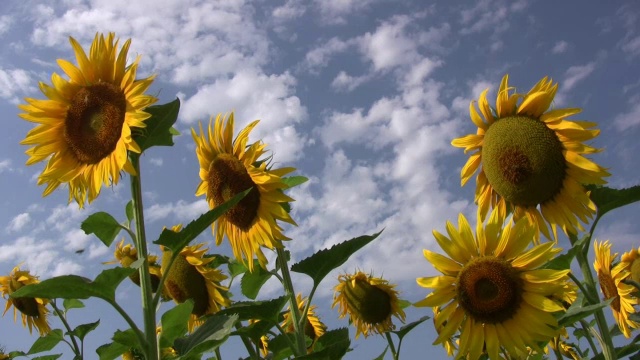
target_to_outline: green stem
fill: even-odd
[[[295,354],[296,344],[291,341],[291,338],[290,338],[288,333],[284,330],[280,324],[276,323],[275,325],[276,327],[285,339],[292,350]]]
[[[144,323],[144,331],[147,341],[147,345],[145,353],[148,360],[159,359],[159,354],[158,343],[156,333],[156,314],[150,277],[145,227],[143,210],[142,195],[141,174],[139,160],[139,154],[130,153],[130,158],[132,165],[136,172],[137,176],[130,176],[130,182],[134,208],[134,220],[136,224],[136,248],[138,252],[138,257],[145,259],[139,270]]]
[[[306,354],[306,346],[304,330],[304,326],[300,326],[300,320],[301,318],[297,303],[296,297],[287,262],[285,253],[283,248],[277,248],[277,260],[281,270],[283,279],[283,285],[285,289],[285,294],[289,297],[290,309],[297,345],[292,350],[297,357]]]
[[[256,359],[258,358],[257,354],[254,349],[251,342],[247,338],[245,335],[240,335],[240,337],[249,354],[249,358],[252,359]],[[243,327],[242,326],[239,321],[235,323],[235,327],[238,331],[239,330]]]
[[[179,252],[172,252],[172,256],[167,264],[162,264],[166,266],[164,266],[164,270],[162,271],[162,275],[158,284],[158,290],[153,298],[152,304],[152,308],[157,308],[159,302],[162,294],[162,289],[164,289],[164,284],[171,268],[173,264],[179,255]]]
[[[589,344],[594,355],[598,353],[597,348],[595,344],[591,335],[591,326],[583,319],[581,319],[580,322],[585,334],[585,336]]]
[[[126,312],[117,302],[110,300],[105,300],[119,313],[128,324],[134,332],[139,341],[142,348],[148,347],[147,339],[145,338],[145,334],[140,331],[136,324]],[[155,334],[155,328],[154,331],[154,339],[156,339]]]
[[[397,352],[393,343],[393,341],[389,332],[385,332],[385,336],[389,345],[390,351],[391,349],[392,355],[394,360],[398,360],[398,352]]]
[[[82,352],[79,347],[77,343],[74,335],[72,335],[72,330],[70,327],[69,323],[67,322],[65,314],[56,306],[55,299],[49,303],[51,304],[51,305],[58,316],[66,329],[73,344],[72,350],[74,351],[75,355],[81,357],[82,359]]]
[[[219,347],[215,349],[216,359],[217,360],[222,360],[221,354],[219,348]]]

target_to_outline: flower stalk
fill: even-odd
[[[285,253],[283,248],[276,248],[277,254],[277,261],[282,272],[283,284],[285,290],[285,294],[289,297],[290,309],[296,340],[296,347],[292,349],[296,356],[300,356],[306,354],[306,346],[305,341],[304,326],[301,326],[301,315],[298,308],[295,292],[293,286]]]

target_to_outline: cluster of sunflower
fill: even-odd
[[[580,296],[570,270],[547,266],[562,251],[558,246],[558,228],[572,240],[597,211],[586,185],[603,185],[609,172],[584,156],[600,151],[584,143],[599,135],[594,123],[566,119],[580,112],[580,108],[549,109],[559,85],[544,77],[527,93],[517,93],[503,77],[494,107],[489,106],[486,89],[470,106],[470,116],[478,132],[453,140],[452,144],[471,153],[461,172],[462,186],[476,173],[477,223],[474,230],[462,213],[456,225],[446,222],[446,235],[434,230],[433,236],[446,255],[424,249],[424,256],[442,275],[417,278],[418,285],[434,290],[414,306],[432,308],[437,336],[434,344],[442,344],[451,357],[470,359],[520,358],[545,353],[547,344],[560,353],[574,358],[583,355],[565,341],[569,335],[558,319]],[[136,79],[139,57],[127,66],[128,39],[120,49],[114,35],[96,35],[88,55],[74,38],[69,38],[78,64],[57,60],[68,80],[54,72],[50,84],[39,83],[46,100],[27,98],[20,117],[37,124],[21,143],[29,146],[27,165],[46,162],[37,184],[45,185],[44,196],[66,183],[70,200],[82,207],[98,198],[102,187],[119,183],[122,170],[139,179],[137,157],[145,148],[134,139],[144,135],[151,114],[144,110],[158,100],[145,93],[155,77]],[[210,208],[216,209],[246,190],[246,195],[210,226],[217,246],[227,237],[236,260],[250,271],[267,270],[268,261],[262,249],[276,250],[282,260],[284,244],[289,239],[278,221],[296,225],[289,213],[289,203],[295,200],[283,193],[289,186],[284,180],[295,168],[274,168],[266,155],[268,146],[261,141],[249,143],[249,135],[260,121],[251,122],[234,137],[234,115],[212,117],[207,128],[191,129],[200,170],[196,196],[205,196]],[[126,268],[143,259],[143,271],[130,275],[131,280],[144,288],[144,273],[152,291],[178,303],[194,301],[187,329],[191,333],[210,315],[232,306],[228,285],[222,283],[229,277],[217,268],[204,243],[184,246],[176,255],[167,247],[161,247],[162,257],[147,255],[146,243],[138,238],[141,249],[122,241],[115,247],[115,261]],[[395,359],[398,355],[387,333],[395,329],[392,317],[404,322],[406,317],[396,286],[381,278],[360,271],[339,275],[332,306],[356,328],[356,337],[386,334]],[[608,242],[595,242],[595,268],[604,297],[609,301],[620,330],[627,338],[640,324],[630,319],[638,303],[637,288],[630,282],[640,283],[640,248],[624,254],[616,265]],[[14,306],[14,319],[20,312],[23,324],[45,336],[51,330],[47,320],[49,298],[10,296],[23,287],[39,283],[38,278],[16,266],[9,276],[0,277],[0,290],[7,301],[5,311]],[[291,295],[289,309],[283,312],[276,327],[284,333],[303,332],[308,340],[302,349],[313,353],[315,344],[327,331],[307,297]],[[256,342],[264,357],[268,356],[270,337],[264,334]],[[293,288],[287,284],[288,266],[279,263],[285,289],[293,295]],[[167,347],[159,356],[174,356],[176,352]],[[156,329],[156,322],[145,325],[146,330]],[[135,358],[134,351],[125,353],[123,358]],[[172,227],[173,233],[180,233],[181,225]],[[155,331],[147,338],[157,341]],[[263,320],[253,319],[249,323],[254,325]]]

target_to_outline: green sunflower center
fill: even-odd
[[[166,288],[173,299],[178,303],[182,303],[188,299],[193,299],[194,303],[193,314],[199,317],[206,314],[209,304],[209,297],[206,282],[204,276],[182,256],[178,256],[174,262],[168,273],[165,283]],[[164,250],[162,264],[168,264],[170,260],[172,252]]]
[[[388,293],[374,285],[362,280],[355,280],[355,286],[352,286],[351,281],[346,283],[344,289],[344,295],[350,308],[366,323],[374,325],[381,323],[388,319],[391,315],[392,311],[391,303],[391,299]]]
[[[243,163],[232,155],[228,154],[219,154],[211,164],[208,175],[208,184],[207,197],[212,198],[217,207],[227,201],[237,194],[251,188],[252,190],[235,206],[225,214],[225,218],[234,225],[244,231],[248,231],[257,217],[260,201],[260,194],[254,182],[248,172]]]
[[[566,165],[563,153],[563,146],[553,130],[549,129],[542,121],[520,116],[512,116],[500,119],[490,126],[485,134],[482,149],[482,154],[483,169],[492,188],[507,201],[513,204],[524,207],[535,206],[550,200],[561,191],[566,172]]]
[[[598,272],[598,277],[601,289],[604,296],[605,300],[614,299],[610,304],[611,308],[620,313],[621,308],[620,299],[614,279],[612,278],[610,274],[602,273]]]
[[[522,295],[523,290],[521,281],[516,270],[507,262],[501,259],[493,257],[480,257],[472,260],[464,266],[457,278],[457,295],[460,304],[466,312],[476,320],[485,323],[500,323],[509,319],[515,314],[523,300]]]
[[[83,87],[75,94],[68,109],[65,120],[64,137],[70,149],[75,155],[79,162],[86,164],[93,164],[97,163],[112,153],[121,137],[127,106],[126,98],[122,90],[118,87],[108,83],[99,83],[94,85]]]

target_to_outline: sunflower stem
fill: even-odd
[[[241,335],[240,337],[249,354],[249,358],[252,359],[257,359],[259,358],[252,345],[245,335]],[[235,323],[235,328],[239,331],[242,327],[242,325],[238,322]]]
[[[292,350],[296,356],[300,356],[306,354],[306,346],[304,330],[304,326],[300,325],[301,316],[298,308],[297,301],[287,262],[285,253],[283,248],[276,248],[277,254],[277,259],[282,273],[283,281],[283,285],[285,289],[285,293],[289,298],[291,316],[296,336],[296,346]]]
[[[72,350],[74,351],[75,355],[81,358],[82,358],[82,352],[79,347],[74,336],[69,324],[66,319],[66,314],[62,314],[64,313],[56,306],[55,299],[49,303],[51,304],[51,305],[63,324],[64,326],[67,330],[73,344]],[[67,344],[72,345],[67,342]]]
[[[398,360],[398,354],[393,343],[393,341],[389,332],[387,332],[389,331],[385,332],[385,336],[389,345],[390,351],[391,349],[392,355],[394,360]]]
[[[144,322],[144,331],[147,341],[146,355],[148,360],[155,359],[159,359],[158,343],[156,333],[156,316],[150,275],[148,257],[143,210],[141,177],[139,159],[139,154],[130,153],[130,157],[131,163],[137,175],[136,176],[130,175],[130,182],[134,208],[134,219],[136,226],[136,247],[138,251],[138,256],[144,258],[143,263],[139,270]]]
[[[581,319],[580,322],[585,334],[585,336],[593,352],[593,354],[597,354],[598,353],[597,348],[590,333],[592,328],[584,319]]]

